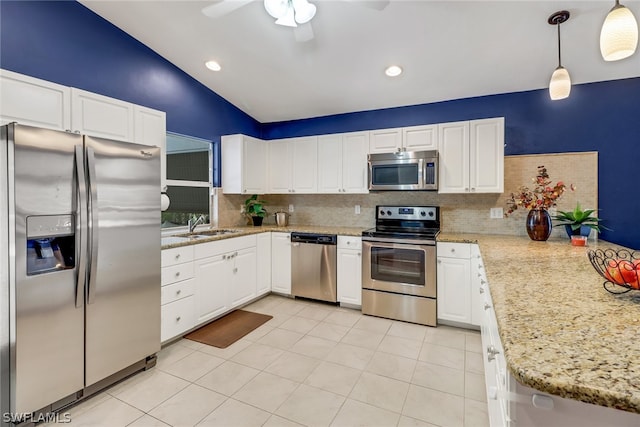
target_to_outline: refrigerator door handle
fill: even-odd
[[[87,190],[84,165],[84,153],[82,145],[75,145],[75,160],[77,184],[77,212],[76,231],[79,243],[79,248],[77,256],[78,260],[78,265],[76,281],[76,307],[83,307],[84,303],[84,292],[86,279],[87,261],[87,204]]]
[[[97,262],[98,258],[97,207],[97,202],[98,198],[97,191],[97,183],[95,165],[95,156],[93,147],[86,147],[87,161],[88,179],[89,209],[89,225],[88,225],[90,245],[91,249],[88,289],[87,304],[92,304],[95,298],[96,274],[98,270]]]

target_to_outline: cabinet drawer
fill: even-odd
[[[192,261],[187,263],[179,264],[168,267],[163,267],[161,270],[161,285],[163,286],[178,282],[184,280],[192,278],[194,275],[194,270]]]
[[[184,280],[161,288],[161,305],[167,304],[180,299],[190,296],[194,294],[195,284],[195,279],[190,279],[188,280]]]
[[[162,306],[161,309],[161,342],[175,337],[195,326],[195,296],[190,296]]]
[[[356,249],[360,250],[362,247],[362,241],[360,237],[352,236],[338,236],[337,241],[337,247],[340,249]]]
[[[437,242],[437,256],[442,257],[459,258],[470,259],[471,253],[470,244],[461,243]]]
[[[161,265],[164,267],[171,266],[176,264],[189,262],[194,259],[194,251],[193,246],[186,246],[182,247],[170,249],[166,249],[161,251]]]

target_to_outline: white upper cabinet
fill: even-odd
[[[317,136],[278,140],[269,142],[269,193],[275,194],[282,193],[317,193]]]
[[[438,148],[438,125],[424,125],[420,126],[406,127],[402,129],[402,134],[403,146],[406,151],[437,150]]]
[[[502,193],[504,190],[504,118],[492,118],[483,120],[475,120],[470,122],[470,185],[471,191],[486,193]]]
[[[369,153],[385,153],[399,151],[402,149],[402,128],[396,128],[394,129],[382,129],[370,131],[370,144]]]
[[[370,131],[370,138],[369,153],[387,153],[399,151],[411,151],[434,150],[438,148],[438,125],[421,125],[421,126],[387,129],[382,129]]]
[[[72,99],[71,122],[73,131],[98,137],[128,142],[134,142],[135,135],[134,130],[134,105],[123,101],[78,89],[72,87],[71,94]]]
[[[355,132],[355,133],[324,135],[318,137],[318,192],[326,194],[335,193],[367,193],[367,155],[369,136],[368,132]]]
[[[136,105],[134,109],[135,119],[135,137],[134,142],[140,144],[160,147],[161,151],[161,189],[165,188],[166,182],[166,113],[161,111]]]
[[[267,172],[268,146],[266,142],[253,137],[237,134],[222,137],[221,153],[222,161],[222,180],[223,192],[226,194],[263,194],[267,192],[267,185],[268,177]]]
[[[64,131],[71,130],[71,88],[5,70],[0,70],[0,126],[14,121],[26,125]]]
[[[504,185],[504,118],[493,118],[488,119],[438,124],[439,178],[439,193],[502,193]]]

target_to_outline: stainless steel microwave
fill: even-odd
[[[408,190],[438,190],[438,151],[401,151],[393,153],[368,154],[369,184],[369,190],[373,191]]]

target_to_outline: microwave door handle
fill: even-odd
[[[97,220],[97,203],[98,199],[96,174],[95,167],[95,155],[92,147],[87,147],[87,166],[89,178],[89,215],[89,237],[91,250],[87,304],[92,304],[95,299],[96,276],[98,265],[97,266],[98,256],[98,243]]]
[[[420,158],[422,159],[418,159],[419,179],[419,185],[418,185],[420,189],[424,189],[426,186],[426,178],[425,163],[424,159]]]
[[[84,303],[84,292],[86,279],[87,265],[87,211],[87,190],[84,165],[84,154],[82,145],[75,145],[75,161],[77,190],[77,209],[76,232],[78,237],[79,247],[77,253],[77,260],[76,295],[76,300],[75,304],[77,308],[83,307]]]

